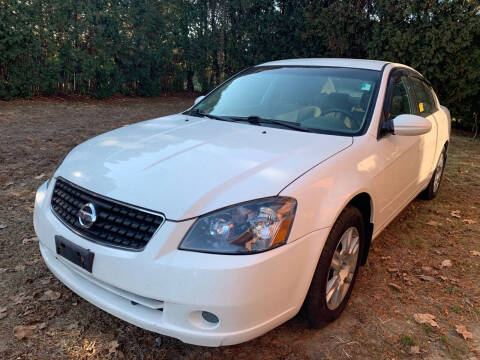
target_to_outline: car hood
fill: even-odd
[[[316,165],[351,145],[353,141],[352,137],[333,136],[239,123],[226,122],[178,114],[126,126],[91,139],[74,148],[65,159],[55,174],[89,190],[108,197],[165,214],[167,219],[178,220],[192,218],[219,208],[253,199],[277,195],[287,185]]]

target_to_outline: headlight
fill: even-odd
[[[251,201],[222,209],[198,218],[186,235],[180,245],[180,249],[212,253],[235,254],[250,254],[271,249],[285,243],[293,223],[297,204],[294,199],[286,197],[274,197]]]

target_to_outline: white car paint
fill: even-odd
[[[292,137],[291,132],[283,129],[257,127],[242,123],[227,123],[178,114],[124,127],[93,138],[72,150],[56,173],[76,184],[97,193],[145,208],[161,211],[168,219],[178,221],[195,217],[219,208],[252,199],[270,196],[279,193],[285,186],[303,173],[327,158],[351,145],[352,137],[323,135],[312,133],[299,133]],[[159,187],[163,189],[180,189],[182,196],[174,191],[153,191]],[[138,191],[139,183],[144,188],[151,191]],[[189,172],[179,176],[186,168]]]
[[[404,114],[396,117],[393,121],[395,131],[395,135],[411,136],[420,135],[426,134],[432,130],[432,122],[419,116],[414,116],[410,114]],[[434,139],[436,139],[436,130]]]
[[[34,222],[44,260],[53,273],[73,291],[104,310],[135,325],[194,344],[212,346],[236,344],[263,334],[292,317],[299,311],[309,287],[319,257],[331,227],[344,207],[358,194],[368,194],[373,209],[369,220],[373,225],[373,237],[377,236],[388,224],[429,182],[442,149],[449,139],[450,115],[444,106],[426,119],[433,128],[424,135],[408,136],[389,135],[379,138],[378,131],[388,78],[391,71],[404,65],[366,60],[338,59],[296,59],[263,64],[353,67],[384,71],[370,126],[364,135],[355,137],[326,135],[210,120],[178,114],[131,125],[96,137],[76,147],[56,171],[53,180],[42,185],[36,194]],[[179,250],[179,244],[198,216],[231,204],[276,195],[288,196],[297,200],[297,211],[287,244],[268,251],[252,255],[222,255]],[[52,213],[50,202],[56,179],[60,176],[89,190],[120,201],[164,213],[167,219],[141,253],[108,247],[88,240],[70,230]],[[92,274],[57,255],[54,238],[58,234],[96,254]],[[201,311],[208,311],[219,317],[219,323],[213,326],[201,318]],[[164,311],[154,309],[160,303]]]

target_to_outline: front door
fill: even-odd
[[[377,205],[375,224],[375,232],[380,231],[412,198],[415,194],[422,165],[423,138],[419,136],[400,136],[388,134],[379,137],[377,142],[378,166],[379,170],[374,180]],[[415,102],[407,73],[402,70],[391,73],[385,99],[384,114],[384,121],[392,120],[397,116],[403,114],[415,114]]]

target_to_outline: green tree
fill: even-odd
[[[368,57],[386,60],[407,64],[421,72],[425,77],[431,81],[442,103],[448,107],[460,126],[469,127],[471,124],[473,111],[478,111],[480,99],[480,22],[479,5],[473,1],[443,1],[413,0],[394,2],[382,0],[377,1],[375,16],[372,24],[373,35],[368,45]]]
[[[154,96],[167,91],[207,91],[226,78],[244,68],[258,63],[285,58],[306,57],[345,57],[378,59],[404,63],[418,69],[432,82],[442,102],[450,108],[456,127],[472,128],[473,112],[480,113],[480,6],[477,0],[314,0],[114,0],[0,0],[0,99],[37,95],[64,94],[104,97],[120,93],[127,95]]]

